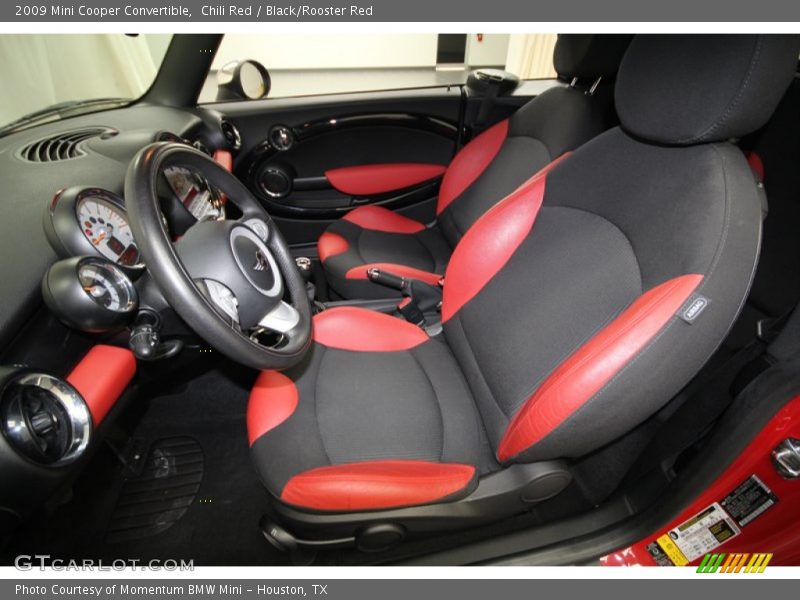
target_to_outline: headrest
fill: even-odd
[[[616,107],[623,129],[634,136],[662,144],[685,145],[719,141],[742,136],[763,126],[777,106],[796,70],[800,48],[800,35],[642,35],[635,37],[623,59],[618,74],[615,95]]]
[[[595,79],[599,77],[613,78],[617,72],[622,58],[633,36],[629,35],[601,34],[596,35],[586,34],[559,34],[555,46],[553,60],[555,69],[560,77],[570,79],[574,77]]]

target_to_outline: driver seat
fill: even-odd
[[[515,514],[562,490],[570,481],[570,463],[624,435],[665,405],[697,372],[725,337],[749,290],[758,256],[761,231],[761,191],[741,151],[728,141],[763,126],[793,77],[800,43],[796,36],[748,35],[636,36],[621,63],[615,99],[622,124],[587,143],[548,172],[533,177],[480,218],[456,246],[446,273],[442,311],[443,333],[431,338],[419,327],[387,315],[351,307],[328,309],[314,317],[313,348],[300,365],[285,372],[262,371],[249,398],[247,422],[252,458],[280,521],[307,536],[341,540],[398,539],[408,533],[469,526]]]

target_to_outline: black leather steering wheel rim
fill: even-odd
[[[304,357],[311,345],[311,310],[304,283],[286,242],[268,214],[242,183],[209,156],[184,144],[159,142],[145,147],[132,160],[125,178],[125,201],[132,231],[150,275],[171,307],[192,329],[214,348],[236,362],[257,369],[286,369],[296,364]],[[219,308],[201,290],[180,259],[163,222],[157,185],[164,169],[170,166],[182,166],[198,172],[243,212],[240,222],[255,218],[265,222],[269,234],[265,243],[277,265],[285,287],[289,297],[289,303],[299,314],[299,321],[286,336],[285,344],[272,348],[260,344],[221,315]]]

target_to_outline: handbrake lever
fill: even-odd
[[[403,292],[407,289],[408,284],[408,280],[401,276],[388,272],[376,267],[374,267],[367,270],[367,275],[369,280],[380,285]]]
[[[373,282],[401,292],[405,299],[398,304],[398,311],[409,321],[422,327],[426,324],[424,313],[440,309],[442,298],[442,288],[438,286],[433,286],[423,281],[415,279],[409,279],[378,268],[370,268],[367,272],[368,279]]]

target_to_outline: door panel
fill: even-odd
[[[452,158],[457,128],[432,119],[396,113],[379,115],[357,115],[292,126],[281,124],[273,127],[263,141],[245,158],[237,172],[260,197],[270,211],[277,215],[313,218],[331,218],[357,204],[376,202],[394,207],[400,205],[374,191],[365,196],[336,190],[326,175],[328,171],[381,164],[424,164],[444,168]],[[275,139],[279,139],[285,149],[276,146]],[[376,182],[372,187],[382,187]]]
[[[243,143],[234,164],[235,172],[262,202],[293,246],[311,245],[330,223],[355,207],[364,204],[379,204],[425,222],[433,219],[441,174],[454,155],[458,142],[459,120],[463,112],[461,88],[453,87],[226,103],[208,106],[226,116],[240,131]]]

